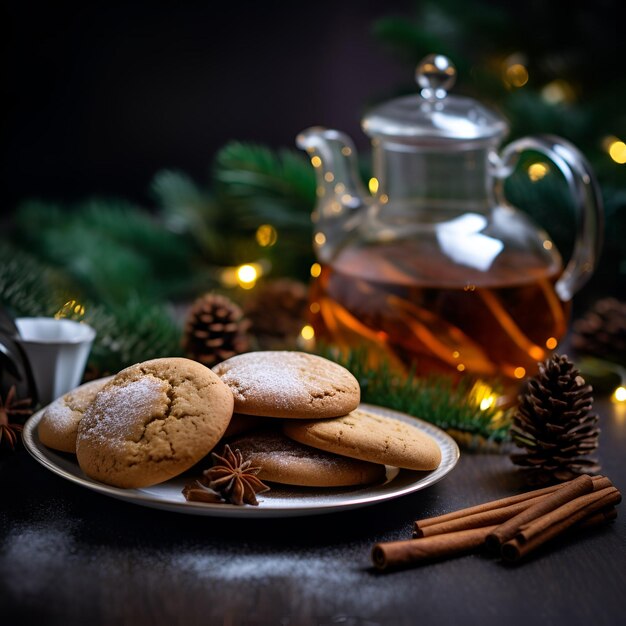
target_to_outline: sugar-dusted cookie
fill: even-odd
[[[283,429],[286,435],[301,443],[327,451],[375,463],[385,464],[407,469],[420,470],[434,470],[441,462],[441,451],[435,440],[415,427],[408,423],[358,408],[350,414],[330,420],[312,420],[300,422],[284,422]]]
[[[181,358],[163,358],[139,363],[121,371],[96,395],[79,424],[77,440],[77,458],[81,468],[89,477],[118,487],[133,488],[148,486],[164,481],[185,471],[208,453],[222,436],[228,425],[232,414],[233,398],[230,389],[210,370],[197,362]]]
[[[279,429],[266,429],[255,431],[229,441],[232,450],[239,449],[245,459],[250,460],[252,465],[262,467],[257,477],[262,480],[284,484],[311,487],[332,487],[362,485],[384,480],[385,476],[385,466],[358,460],[322,451],[299,443],[287,437]]]
[[[50,448],[64,452],[75,453],[78,424],[82,418],[85,410],[92,401],[97,393],[101,390],[111,377],[86,383],[69,392],[52,402],[45,410],[38,426],[38,432],[39,438],[43,444]]]
[[[338,364],[318,356],[301,352],[281,351],[260,351],[237,355],[215,366],[213,370],[232,390],[235,400],[235,412],[261,416],[304,419],[334,417],[346,414],[359,406],[360,390],[358,382],[350,372]]]

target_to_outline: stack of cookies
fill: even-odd
[[[48,406],[37,429],[42,442],[49,447],[66,452],[75,452],[82,471],[93,479],[119,487],[136,488],[157,484],[185,472],[214,450],[219,452],[226,442],[261,469],[257,477],[265,481],[298,486],[331,487],[369,484],[385,480],[385,465],[414,470],[434,470],[441,461],[440,448],[434,440],[410,424],[358,408],[361,394],[357,380],[344,368],[328,360],[304,352],[251,352],[233,357],[210,370],[197,362],[180,358],[157,359],[133,365],[112,378],[83,385]]]

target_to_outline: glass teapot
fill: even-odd
[[[317,205],[313,214],[314,248],[322,270],[312,286],[310,309],[316,337],[340,347],[365,346],[375,363],[380,356],[403,369],[414,367],[419,375],[430,372],[463,372],[515,381],[535,372],[538,363],[557,347],[566,332],[571,298],[592,274],[599,254],[602,212],[598,188],[587,161],[574,146],[555,136],[534,136],[516,140],[499,152],[499,144],[509,129],[505,120],[473,99],[447,94],[456,79],[456,69],[446,57],[432,54],[419,64],[415,75],[421,93],[392,100],[371,110],[361,122],[373,145],[373,176],[368,194],[358,175],[354,144],[344,133],[319,127],[307,129],[297,137],[297,145],[308,152],[317,173]],[[563,174],[578,207],[576,240],[572,256],[566,267],[548,234],[504,199],[503,182],[512,172],[520,154],[527,149],[545,154]]]

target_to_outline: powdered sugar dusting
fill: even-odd
[[[144,376],[123,386],[114,385],[103,390],[97,395],[94,401],[85,414],[85,425],[89,430],[90,436],[110,443],[132,441],[138,441],[143,434],[145,425],[157,417],[163,417],[167,412],[169,401],[167,394],[169,387],[167,382],[152,376]]]
[[[355,394],[358,403],[359,388],[358,383],[349,372],[337,364],[317,356],[299,352],[261,351],[236,356],[216,366],[214,370],[232,390],[240,409],[248,402],[258,402],[267,403],[282,413],[301,410],[315,402],[348,394]]]

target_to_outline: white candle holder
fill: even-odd
[[[22,348],[29,362],[35,384],[39,402],[45,405],[78,386],[82,378],[86,364],[96,333],[94,329],[85,323],[64,319],[34,317],[32,318],[17,318],[15,322],[20,334],[14,338]]]

